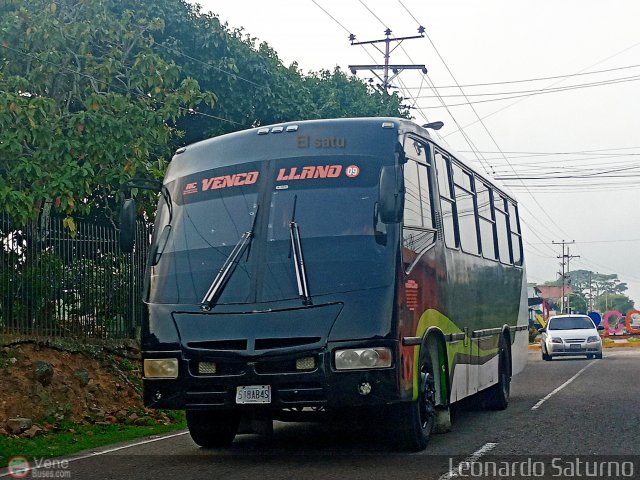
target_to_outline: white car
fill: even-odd
[[[545,328],[539,330],[541,334],[541,348],[543,360],[548,361],[557,356],[580,356],[584,355],[588,358],[602,358],[602,341],[599,334],[599,330],[603,330],[603,326],[596,326],[589,316],[578,314],[552,316],[549,320]]]

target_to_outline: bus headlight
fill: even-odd
[[[377,347],[375,348],[351,349],[339,350],[335,351],[335,365],[337,370],[369,369],[372,368],[385,368],[391,366],[392,360],[391,349],[384,347]]]
[[[144,377],[147,379],[158,379],[162,378],[167,379],[174,379],[178,377],[178,360],[175,358],[167,358],[165,359],[144,359]]]

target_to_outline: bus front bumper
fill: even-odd
[[[146,407],[172,409],[258,409],[277,410],[306,407],[323,407],[328,410],[352,407],[382,405],[402,401],[399,391],[398,372],[395,363],[390,367],[377,369],[338,371],[331,366],[332,351],[299,352],[263,357],[244,357],[203,355],[199,357],[191,355],[187,358],[180,352],[145,352],[142,358],[178,358],[178,377],[173,379],[144,378],[144,403]],[[247,387],[268,387],[268,403],[238,404],[238,391]],[[206,370],[214,373],[200,374],[200,369]],[[296,365],[301,358],[305,360]],[[301,370],[296,367],[307,367]]]

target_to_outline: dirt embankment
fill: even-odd
[[[146,410],[142,407],[140,372],[141,365],[139,351],[133,342],[125,342],[118,344],[87,344],[65,341],[2,338],[0,342],[0,435],[34,436],[45,433],[49,430],[59,428],[59,424],[126,423],[140,425],[150,425],[157,422],[165,423],[172,422],[165,413]],[[16,423],[15,419],[29,420]]]

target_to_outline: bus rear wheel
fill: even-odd
[[[400,404],[394,406],[395,413],[392,417],[394,423],[392,427],[400,433],[399,446],[404,451],[420,451],[425,449],[427,445],[434,427],[436,415],[435,402],[436,391],[433,370],[427,350],[424,346],[421,350],[419,366],[419,391],[417,400]]]
[[[508,406],[510,393],[511,371],[511,361],[510,352],[505,338],[503,335],[500,339],[499,350],[498,383],[487,389],[484,393],[484,401],[485,407],[491,410],[505,410]]]
[[[233,441],[237,433],[240,419],[237,413],[225,411],[187,410],[186,415],[187,424],[191,438],[198,445],[205,448],[217,448],[229,446]]]

